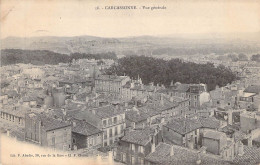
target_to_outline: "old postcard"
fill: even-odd
[[[75,165],[183,165],[232,165],[236,164],[247,165],[260,165],[260,1],[256,0],[95,0],[0,0],[1,21],[0,25],[1,61],[0,72],[1,76],[0,107],[0,165],[50,165],[54,164]]]

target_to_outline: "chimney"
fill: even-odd
[[[241,156],[244,154],[244,147],[242,142],[240,141],[238,145],[238,155]]]
[[[76,127],[76,122],[75,121],[71,122],[73,123],[73,127]]]
[[[125,102],[125,107],[128,107],[128,102]]]
[[[64,116],[66,116],[66,111],[64,107],[62,110]]]
[[[142,129],[146,128],[145,127],[145,123],[142,124]]]
[[[95,102],[97,107],[98,105],[99,107],[99,100],[97,100]]]
[[[134,88],[134,83],[132,82],[131,81],[130,88]]]
[[[136,123],[132,122],[132,127],[133,131],[135,128],[135,124]]]
[[[162,94],[161,93],[160,100],[160,104],[163,105],[164,105],[164,99]]]
[[[135,100],[134,103],[135,103],[135,107],[137,107],[137,100]]]
[[[250,134],[248,138],[248,147],[252,147],[252,134]]]
[[[161,119],[161,123],[164,123],[165,122],[165,118],[164,117]]]
[[[233,124],[233,120],[232,111],[230,109],[228,112],[228,124],[231,125]]]
[[[155,148],[154,137],[155,136],[151,135],[151,153],[155,152]]]
[[[77,100],[77,96],[75,94],[73,97],[73,100]]]
[[[171,96],[170,98],[170,102],[173,102],[174,100],[175,99]]]
[[[171,145],[170,156],[173,156],[174,154],[174,147],[172,146]]]

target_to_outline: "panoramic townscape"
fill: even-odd
[[[89,157],[100,155],[104,157],[112,155],[114,162],[120,164],[129,164],[148,165],[159,164],[164,165],[187,164],[260,164],[260,71],[259,54],[227,53],[220,55],[205,55],[174,56],[164,53],[160,55],[146,55],[121,56],[113,52],[107,53],[75,53],[70,56],[43,50],[2,49],[2,53],[0,110],[1,116],[1,133],[17,140],[70,153],[77,153]],[[96,44],[92,40],[90,44]]]
[[[0,165],[205,165],[260,165],[260,0],[55,0],[0,0]]]

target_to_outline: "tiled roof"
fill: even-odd
[[[202,117],[198,118],[198,119],[202,125],[202,127],[206,128],[217,129],[220,127],[220,121],[218,120],[214,117]]]
[[[145,113],[141,112],[137,113],[139,112],[132,110],[128,110],[130,111],[126,111],[126,119],[130,120],[128,121],[136,122],[140,122],[146,120],[148,120],[146,119],[150,116]]]
[[[99,75],[99,76],[95,78],[98,80],[104,80],[117,81],[121,81],[126,78],[128,77],[126,76],[122,76],[108,75]]]
[[[226,134],[225,133],[213,130],[206,130],[208,131],[204,132],[203,137],[206,138],[217,139],[218,140],[222,138],[222,137],[226,137]]]
[[[70,126],[71,126],[71,124],[67,122],[59,120],[49,117],[42,113],[39,114],[35,113],[29,113],[31,114],[27,114],[33,118],[37,118],[36,119],[41,121],[42,123],[42,125],[46,131],[49,131],[65,127]]]
[[[106,118],[114,116],[119,114],[123,114],[124,113],[124,109],[123,111],[122,107],[117,108],[114,106],[110,105],[108,106],[100,107],[92,109],[93,110],[95,110],[96,115],[102,118]]]
[[[156,147],[155,152],[151,153],[148,156],[147,154],[146,160],[148,160],[155,163],[161,163],[165,162],[165,160],[169,159],[170,155],[171,147],[171,145],[164,143],[158,143],[160,144]]]
[[[142,129],[132,130],[128,132],[127,131],[125,136],[123,136],[121,140],[124,141],[131,143],[132,143],[144,146],[149,142],[150,142],[150,135],[153,135],[154,131],[153,129],[149,128],[146,128]]]
[[[235,157],[234,162],[235,164],[248,165],[255,165],[260,163],[260,148],[259,148],[244,146],[244,154],[242,156],[238,155]]]
[[[194,93],[205,92],[205,90],[202,84],[175,84],[177,85],[173,85],[171,89],[175,91],[182,92],[182,93],[189,92]]]
[[[149,154],[145,159],[151,162],[155,163],[159,165],[180,165],[178,164],[185,165],[192,165],[197,164],[197,160],[201,160],[200,164],[203,165],[219,165],[226,164],[224,165],[231,164],[228,162],[223,160],[219,157],[213,155],[200,153],[198,151],[190,149],[175,145],[172,146],[164,143],[161,143],[156,147],[155,152]],[[170,154],[172,148],[173,150],[173,154],[171,157]]]
[[[83,118],[84,118],[84,116],[88,115],[91,110],[95,116],[101,119],[102,118],[107,118],[112,117],[116,115],[122,114],[124,113],[124,109],[123,111],[122,107],[116,108],[115,106],[109,105],[107,106],[100,107],[96,108],[93,108],[89,109],[89,110],[86,114],[86,110],[84,111],[80,111],[76,114],[75,115],[78,119],[78,117]]]
[[[254,93],[259,94],[260,90],[260,85],[253,85],[248,87],[243,91],[249,93]]]
[[[199,121],[195,119],[183,118],[177,118],[179,119],[174,119],[165,125],[165,127],[166,127],[178,133],[183,135],[190,132],[202,127],[202,125]]]
[[[14,90],[10,90],[5,93],[9,96],[7,97],[16,97],[20,95]]]
[[[87,136],[93,135],[98,133],[103,132],[94,126],[90,124],[85,121],[74,119],[71,121],[76,123],[76,126],[73,125],[72,129],[72,133],[73,132]]]

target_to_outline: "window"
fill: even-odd
[[[74,137],[73,139],[73,144],[77,143],[76,142],[76,139]]]
[[[197,98],[197,96],[194,96],[195,101]]]
[[[65,132],[63,137],[63,141],[66,142],[67,140],[67,132]]]
[[[135,151],[135,145],[134,144],[130,144],[131,146],[131,150],[134,151]]]
[[[144,165],[144,159],[140,157],[139,156],[138,161],[140,165]]]
[[[90,138],[89,141],[89,147],[93,146],[94,143],[93,138]]]
[[[52,137],[52,145],[55,145],[55,137]]]
[[[104,146],[107,146],[107,142],[104,142]]]
[[[116,126],[115,128],[115,135],[119,134],[118,133],[118,130]]]
[[[194,106],[197,107],[197,102],[194,102]]]
[[[117,122],[117,117],[114,117],[114,124],[118,123]]]
[[[107,121],[105,120],[103,120],[103,126],[106,127],[107,123]]]
[[[121,134],[123,134],[124,128],[123,130],[123,125],[121,125]]]
[[[143,146],[139,146],[138,148],[138,152],[143,153],[144,151],[144,150]]]
[[[135,164],[135,158],[136,157],[132,156],[131,163],[134,164]]]
[[[104,139],[107,139],[107,131],[104,131]]]
[[[112,137],[112,129],[113,128],[109,129],[109,137]]]
[[[121,153],[121,158],[122,162],[126,162],[126,154],[125,153]]]
[[[108,121],[108,125],[112,125],[112,120],[111,117]]]

